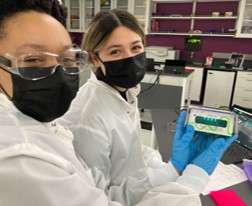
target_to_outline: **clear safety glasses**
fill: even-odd
[[[25,79],[30,80],[36,80],[40,79],[45,78],[53,74],[58,66],[61,65],[64,72],[70,75],[75,75],[79,73],[85,69],[85,65],[88,61],[88,53],[84,51],[79,48],[72,48],[60,54],[56,54],[48,52],[44,52],[38,51],[40,52],[22,53],[7,53],[4,57],[0,56],[0,63],[6,66],[8,71],[14,74],[16,74]]]

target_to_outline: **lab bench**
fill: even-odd
[[[156,139],[156,143],[160,153],[163,159],[163,161],[167,162],[170,159],[173,142],[175,126],[176,122],[174,122],[178,120],[179,115],[176,109],[175,108],[171,109],[163,109],[153,108],[155,109],[151,109],[151,114],[153,125],[153,127],[152,132]],[[248,205],[252,205],[252,188],[248,181],[247,181],[225,188],[226,189],[233,189]],[[203,195],[201,194],[200,196],[202,203],[203,206],[214,206],[216,205],[209,195]],[[174,125],[168,123],[175,123]],[[241,165],[236,165],[239,166]]]
[[[178,87],[182,87],[180,103],[176,106],[181,108],[186,106],[186,103],[189,97],[190,91],[190,87],[193,76],[193,70],[180,74],[172,74],[164,73],[163,71],[151,72],[146,72],[145,76],[141,82],[142,86],[142,91],[145,91],[148,86],[151,87],[159,84],[161,89],[162,85],[167,86],[174,86],[174,88]],[[175,101],[175,96],[179,95],[179,92],[173,92],[169,93],[168,90],[172,87],[164,87],[164,89],[153,91],[153,87],[149,89],[148,95],[152,96],[145,100],[145,102],[148,101],[156,101],[158,105],[162,102],[164,104],[170,104],[171,101]],[[166,95],[169,94],[168,99],[168,100],[164,102],[159,98],[161,98]],[[144,94],[140,94],[139,99],[140,97],[140,105],[144,103],[141,99],[142,96],[148,96]],[[151,107],[147,105],[149,109]]]

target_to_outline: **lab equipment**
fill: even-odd
[[[196,165],[204,170],[210,175],[212,174],[217,164],[225,151],[230,145],[237,137],[236,134],[229,138],[220,138],[216,139],[214,134],[209,134],[204,132],[196,133],[194,127],[190,123],[188,126],[188,117],[191,114],[184,111],[182,111],[179,118],[173,144],[172,150],[171,161],[174,166],[181,172],[182,172],[186,165],[190,163]]]
[[[191,52],[190,57],[192,59],[193,59],[194,53],[200,51],[201,51],[202,45],[202,41],[204,40],[200,37],[187,37],[185,38],[184,49],[185,51],[189,51]],[[199,30],[194,30],[193,33],[200,34],[203,32]]]
[[[245,58],[246,55],[244,54],[234,52],[230,54],[228,62],[225,62],[225,65],[231,65],[232,68],[241,69],[243,69],[243,65]]]
[[[236,76],[236,72],[235,70],[225,71],[219,71],[215,69],[207,69],[207,70],[204,74],[204,78],[206,78],[204,86],[205,86],[203,98],[203,106],[208,107],[215,108],[217,109],[221,107],[229,107],[231,102],[232,97],[232,93],[235,81]]]
[[[233,105],[232,109],[238,116],[238,137],[234,143],[229,147],[223,156],[221,160],[223,162],[226,164],[232,164],[240,162],[244,159],[252,159],[252,140],[251,142],[252,136],[252,112],[249,110],[238,105]]]
[[[145,48],[146,53],[146,57],[149,58],[153,58],[155,62],[165,62],[166,59],[170,59],[172,60],[179,59],[180,53],[180,51],[178,50],[174,50],[173,47],[159,46],[150,46]]]
[[[230,190],[226,190],[214,191],[210,192],[210,195],[211,197],[215,202],[218,206],[247,206],[247,205],[238,195],[234,190],[228,189]]]
[[[184,60],[167,60],[165,61],[164,72],[166,73],[179,74],[183,74],[185,73],[186,61]]]
[[[206,59],[205,66],[210,66],[208,67],[212,66],[213,58],[212,56],[207,56]]]
[[[185,41],[184,47],[185,51],[190,51],[192,52],[201,51],[202,45],[202,41],[204,40],[200,37],[187,37],[186,36]],[[194,33],[198,33],[197,31],[199,30],[195,30]]]
[[[243,162],[242,166],[243,166],[244,173],[245,173],[251,185],[252,185],[252,160],[244,159]]]
[[[186,124],[190,124],[194,126],[195,130],[196,131],[197,131],[214,134],[228,136],[232,136],[232,135],[237,133],[237,116],[234,112],[230,111],[215,109],[204,107],[199,107],[189,106],[188,110],[188,114],[186,122]]]

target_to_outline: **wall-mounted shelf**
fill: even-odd
[[[217,37],[235,37],[235,34],[223,33],[219,33],[221,34],[217,33],[212,34],[202,33],[189,33],[191,32],[185,33],[179,33],[173,32],[175,33],[169,32],[152,32],[148,34],[153,35],[169,35],[173,36],[171,35],[180,36],[202,36]]]
[[[192,19],[192,17],[190,16],[183,16],[179,17],[167,16],[151,16],[151,19],[173,19],[177,20],[182,19],[180,20],[187,19]]]
[[[238,10],[239,0],[224,0],[220,1],[210,0],[174,0],[170,1],[166,0],[150,0],[149,25],[147,29],[147,33],[153,35],[163,35],[194,36],[224,37],[235,37],[236,25],[238,18]],[[225,15],[225,12],[232,12],[232,15]],[[219,12],[219,16],[214,16],[213,13]],[[205,9],[207,5],[211,5],[209,9]],[[221,3],[222,5],[222,11],[219,6]],[[226,6],[228,7],[223,9]],[[223,6],[224,2],[225,6]],[[193,32],[198,31],[200,32]]]
[[[239,17],[235,16],[221,16],[217,17],[209,16],[178,16],[180,17],[176,16],[151,16],[151,19],[171,19],[180,20],[191,19],[208,20],[235,20]],[[243,20],[246,21],[252,22],[252,20]]]

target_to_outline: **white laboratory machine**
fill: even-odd
[[[206,80],[205,91],[203,102],[203,106],[207,107],[218,108],[225,107],[229,107],[231,101],[233,88],[234,86],[235,75],[235,71],[229,70],[231,71],[220,71],[212,69],[212,71],[210,68],[207,72]]]
[[[149,46],[145,48],[146,53],[146,57],[152,59],[154,59],[154,62],[164,62],[164,64],[167,59],[170,60],[175,60],[179,59],[180,55],[180,51],[178,50],[174,50],[173,47],[161,46]]]

